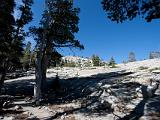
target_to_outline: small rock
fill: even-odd
[[[36,120],[38,118],[35,116],[31,116],[33,117],[28,117],[28,120]]]
[[[48,107],[44,107],[45,110],[49,110],[49,108]]]
[[[98,83],[99,88],[101,85],[102,87],[102,83]]]
[[[118,102],[118,98],[114,96],[107,96],[109,97],[105,100],[107,101],[111,104],[117,103]]]
[[[8,117],[4,117],[4,120],[14,120],[14,117],[12,116]]]
[[[4,117],[0,116],[0,119],[4,119]]]
[[[76,100],[73,100],[72,103],[76,103]]]
[[[29,112],[27,111],[25,112],[22,113],[24,114],[29,114]]]
[[[107,89],[108,94],[109,93],[111,93],[113,92],[109,89]]]
[[[66,113],[59,118],[62,120],[64,120],[65,119],[67,114]]]
[[[28,111],[25,112],[22,113],[29,116],[32,116],[34,114]]]
[[[16,105],[14,108],[15,110],[19,110],[23,109],[22,106],[20,106]]]
[[[102,99],[104,99],[109,96],[109,92],[108,94],[104,89],[103,92],[100,97]]]
[[[30,97],[26,97],[25,100],[25,102],[31,101],[33,99],[30,95]]]
[[[136,106],[132,104],[127,105],[126,107],[129,112],[133,110]]]
[[[111,87],[112,86],[107,84],[103,86],[102,87],[102,88],[107,89]]]
[[[97,91],[93,92],[90,96],[92,97],[95,96],[99,96],[99,92]]]
[[[104,100],[94,103],[91,107],[88,108],[94,111],[105,111],[109,113],[109,112],[113,111],[112,106],[111,108],[112,105],[106,101],[102,101]]]
[[[39,106],[38,109],[42,109],[42,106]]]
[[[137,93],[137,97],[142,98],[143,98],[143,97],[142,93]]]
[[[141,116],[139,120],[146,120],[147,119],[146,116],[142,116],[142,118]]]

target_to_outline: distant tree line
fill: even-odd
[[[136,56],[134,52],[130,52],[128,56],[128,60],[126,61],[122,61],[122,63],[135,62],[136,60]],[[153,51],[149,53],[149,57],[147,58],[151,59],[160,58],[160,52],[158,51]]]

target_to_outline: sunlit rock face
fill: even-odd
[[[91,59],[90,58],[86,58],[75,56],[64,56],[66,57],[62,57],[62,61],[66,62],[64,61],[71,63],[69,62],[74,62],[77,66],[78,68],[78,66],[85,67],[92,67],[93,65],[93,63]]]

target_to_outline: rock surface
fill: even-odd
[[[143,98],[144,96],[142,92],[138,92],[141,88],[143,86],[147,88],[150,84],[150,79],[160,80],[160,74],[154,71],[160,68],[160,59],[154,59],[152,60],[148,60],[135,62],[124,64],[119,64],[117,68],[103,68],[105,67],[85,68],[82,69],[78,68],[64,68],[48,69],[47,77],[49,78],[49,82],[55,78],[57,72],[60,78],[60,86],[55,93],[55,91],[48,92],[47,99],[50,104],[49,105],[45,104],[40,107],[33,107],[32,105],[26,106],[30,103],[25,102],[25,99],[13,103],[22,105],[23,112],[22,115],[26,115],[30,118],[47,119],[54,119],[59,120],[63,119],[70,120],[98,120],[131,119],[135,118],[143,120],[144,119],[152,120],[153,118],[159,120],[160,110],[159,106],[160,104],[160,87],[155,91],[155,95],[150,98]],[[15,90],[14,93],[22,93],[25,95],[30,95],[29,98],[33,95],[28,92],[32,91],[34,83],[34,76],[28,76],[24,77],[5,81],[6,87],[11,88]],[[8,89],[8,93],[13,93],[13,91],[9,90]],[[27,87],[29,91],[25,91]]]

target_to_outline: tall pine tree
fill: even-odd
[[[14,32],[14,28],[15,22],[13,14],[13,9],[14,11],[15,4],[13,0],[1,0],[0,3],[0,90],[2,86],[6,75],[7,69],[9,66],[10,59],[11,45],[13,37],[12,37]]]
[[[35,39],[37,43],[37,51],[36,70],[36,78],[35,95],[35,99],[39,101],[42,97],[42,94],[44,91],[46,79],[46,72],[49,60],[50,60],[52,54],[56,53],[57,52],[57,48],[64,47],[76,47],[82,49],[83,49],[83,47],[79,42],[79,41],[75,39],[74,33],[77,33],[79,30],[78,25],[79,19],[78,15],[79,11],[79,8],[74,8],[73,6],[73,2],[72,2],[68,0],[46,0],[45,3],[46,4],[46,8],[43,14],[42,20],[41,20],[39,28],[33,27],[29,30],[35,35]]]
[[[23,54],[23,41],[25,37],[25,33],[23,29],[25,25],[29,23],[32,19],[32,15],[31,8],[30,8],[33,2],[32,0],[22,0],[22,5],[17,7],[20,12],[20,16],[21,17],[17,18],[13,16],[14,10],[16,6],[14,0],[1,0],[0,3],[0,90],[4,82],[5,77],[7,72],[13,68],[15,66],[20,63],[20,58]]]

